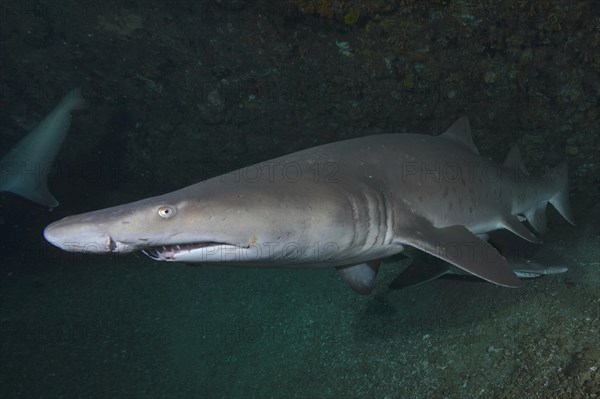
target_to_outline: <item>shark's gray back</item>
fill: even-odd
[[[518,171],[489,161],[461,143],[443,136],[432,136],[417,134],[384,134],[357,138],[312,148],[275,159],[270,162],[299,165],[302,169],[304,181],[314,180],[322,184],[338,185],[350,194],[359,197],[378,196],[385,206],[403,207],[410,212],[426,217],[437,227],[461,224],[475,232],[485,231],[504,214],[512,214],[519,205],[519,196],[524,196],[519,181],[523,181],[526,176]]]

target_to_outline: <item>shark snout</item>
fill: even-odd
[[[88,224],[80,224],[68,217],[50,224],[43,231],[44,238],[53,245],[65,251],[72,252],[104,253],[109,252],[125,252],[123,244],[115,240],[99,226]]]

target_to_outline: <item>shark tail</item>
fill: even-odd
[[[47,188],[47,174],[60,148],[71,123],[71,111],[82,108],[86,105],[85,99],[82,95],[81,88],[76,88],[67,93],[58,104],[36,127],[16,144],[0,161],[0,192],[11,192],[44,206],[55,207],[60,204]]]
[[[69,112],[73,110],[77,110],[85,108],[87,106],[87,102],[83,96],[81,87],[77,87],[66,94],[61,100],[58,107],[60,108],[62,107],[67,108]]]
[[[551,188],[551,196],[548,200],[561,215],[565,219],[570,223],[574,225],[574,218],[571,211],[569,198],[568,181],[568,170],[567,163],[565,162],[548,172],[543,178],[548,183]]]

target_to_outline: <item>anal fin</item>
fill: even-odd
[[[541,240],[537,237],[528,229],[519,220],[517,216],[511,215],[506,218],[501,222],[501,226],[509,230],[515,234],[528,241],[535,243],[541,243]]]
[[[547,201],[542,201],[525,212],[525,216],[528,222],[537,232],[542,233],[547,231],[546,211],[547,205]]]

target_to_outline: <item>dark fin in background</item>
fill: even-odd
[[[350,266],[346,266],[336,267],[342,279],[356,292],[363,295],[367,295],[370,294],[374,287],[374,283],[378,272],[380,261],[378,260]]]
[[[567,263],[560,255],[548,247],[522,240],[505,230],[497,230],[489,233],[490,236],[489,241],[507,260],[514,270],[534,272],[541,275],[556,274],[564,273],[568,270]]]
[[[438,278],[449,272],[449,264],[433,256],[427,254],[421,253],[413,260],[407,268],[390,283],[389,288],[392,289],[401,289],[421,284]]]
[[[543,247],[538,243],[534,243],[524,240],[507,230],[500,229],[488,233],[489,237],[488,242],[493,246],[506,258],[509,263],[513,260],[524,259],[530,259],[536,251]]]
[[[475,153],[479,155],[479,152],[473,141],[469,122],[467,117],[461,117],[443,133],[442,132],[441,136],[449,139],[461,144],[465,146]]]

